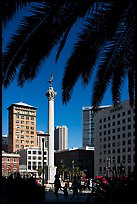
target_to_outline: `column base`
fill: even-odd
[[[58,167],[55,166],[48,166],[48,183],[49,183],[53,184],[55,179],[56,172],[56,168]]]

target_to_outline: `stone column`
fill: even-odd
[[[57,94],[53,89],[53,88],[51,85],[46,93],[46,95],[48,99],[48,127],[49,139],[48,143],[49,141],[48,148],[48,183],[54,183],[55,176],[56,172],[56,167],[54,165],[54,101],[55,97]]]

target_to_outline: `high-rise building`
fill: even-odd
[[[54,132],[54,139],[55,137],[54,142],[54,149],[57,150],[62,151],[60,150],[68,149],[68,130],[67,126],[56,126]]]
[[[21,149],[24,149],[24,147],[32,147],[36,146],[36,110],[37,108],[22,102],[18,102],[20,103],[14,103],[12,104],[7,108],[8,112],[8,152],[15,152]]]
[[[94,147],[94,111],[92,107],[83,107],[82,110],[82,146],[84,147],[89,146]],[[109,105],[107,106],[101,106],[97,108],[99,109],[104,109],[108,107],[109,107]]]
[[[112,172],[117,173],[121,172],[127,175],[134,171],[135,163],[135,107],[131,108],[128,100],[118,104],[116,107],[111,106],[103,110],[97,111],[95,115],[94,116],[94,135],[95,141],[94,145],[95,149],[94,156],[95,156],[94,161],[94,165],[95,169],[94,170],[95,176],[98,175],[102,175],[112,176]]]

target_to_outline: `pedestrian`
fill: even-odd
[[[59,199],[58,196],[58,190],[61,189],[61,183],[58,175],[56,173],[54,182],[55,190],[55,194],[57,199]]]
[[[86,185],[88,189],[89,191],[90,189],[90,181],[91,180],[87,179],[87,184]]]
[[[67,201],[68,195],[68,186],[66,182],[65,185],[62,189],[63,193],[64,191],[64,196]]]
[[[73,193],[71,198],[70,199],[72,200],[74,196],[77,196],[77,199],[79,199],[78,188],[78,182],[76,177],[75,176],[72,184]]]

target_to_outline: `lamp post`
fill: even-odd
[[[74,160],[72,160],[72,168],[73,174],[72,172],[73,178],[74,180]]]
[[[43,168],[43,170],[42,168],[43,172],[42,170],[43,174],[42,180],[42,184],[44,187],[44,139],[46,138],[42,138],[42,147],[43,157],[42,161],[43,165],[42,164]],[[43,134],[37,134],[37,136],[43,136],[41,137],[46,136],[51,136],[47,133]]]

